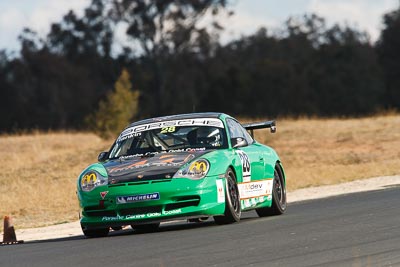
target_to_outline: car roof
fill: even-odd
[[[223,113],[213,112],[203,112],[201,113],[193,113],[181,114],[165,116],[157,117],[146,119],[131,123],[128,127],[143,124],[158,122],[174,120],[186,119],[199,118],[220,118],[222,115],[227,116],[229,116]]]

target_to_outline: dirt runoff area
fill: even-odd
[[[287,195],[289,204],[292,203],[302,201],[322,198],[365,191],[378,190],[393,186],[400,185],[400,175],[396,176],[386,176],[354,181],[340,184],[308,188],[301,189],[290,192]],[[23,229],[16,229],[16,235],[18,240],[33,241],[55,239],[65,238],[78,236],[82,236],[82,232],[80,226],[79,221],[62,224],[39,228]]]

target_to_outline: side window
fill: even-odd
[[[240,137],[244,138],[244,136],[242,132],[238,126],[240,126],[235,121],[231,119],[227,119],[227,122],[230,135],[230,138],[235,138]]]
[[[244,138],[247,142],[248,144],[252,144],[254,141],[248,132],[236,121],[231,119],[227,119],[228,129],[229,129],[230,137],[233,138],[239,137]]]
[[[254,140],[244,127],[239,124],[240,129],[241,129],[248,144],[252,144],[254,141]]]

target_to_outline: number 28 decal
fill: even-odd
[[[171,133],[175,132],[176,128],[175,126],[170,126],[172,127],[165,127],[161,128],[161,129],[160,133],[162,134]]]
[[[238,150],[236,151],[240,159],[242,166],[243,178],[243,182],[246,182],[252,180],[250,179],[251,175],[251,166],[250,161],[248,156],[245,152],[241,150]]]

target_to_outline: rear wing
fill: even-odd
[[[251,136],[254,137],[254,135],[253,130],[266,128],[270,128],[271,133],[275,133],[276,131],[276,122],[275,120],[271,120],[271,121],[260,122],[243,124],[242,125],[245,129],[250,131]]]

